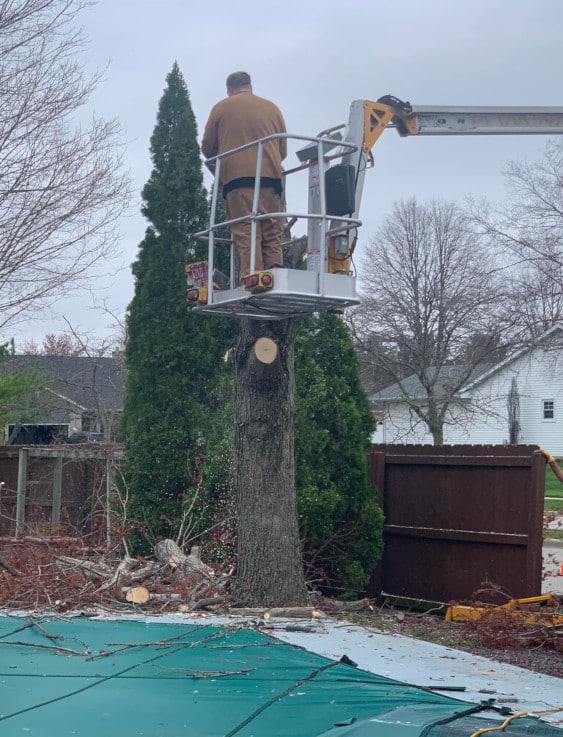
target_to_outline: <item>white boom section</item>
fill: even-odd
[[[394,127],[400,136],[427,135],[552,135],[563,134],[563,107],[502,107],[480,106],[419,106],[411,105],[391,96],[385,96],[374,102],[366,100],[352,101],[344,141],[358,146],[357,151],[343,152],[342,163],[352,165],[356,172],[355,210],[352,216],[357,219],[359,215],[365,171],[372,162],[371,149],[384,130]]]
[[[414,106],[389,95],[375,102],[367,100],[356,100],[351,103],[348,120],[342,140],[355,148],[339,149],[332,133],[327,131],[326,160],[323,167],[319,165],[317,148],[310,148],[298,152],[299,159],[310,162],[309,191],[309,211],[317,211],[322,207],[323,191],[322,172],[326,167],[339,163],[353,167],[355,174],[354,210],[350,217],[358,221],[366,169],[373,163],[371,149],[386,128],[395,128],[400,136],[423,135],[520,135],[539,134],[544,135],[563,134],[563,107]],[[323,246],[324,234],[321,230],[319,222],[310,222],[308,233],[308,267],[323,272],[326,266],[318,263],[319,257],[326,259],[326,250]],[[356,228],[350,228],[349,233],[352,250],[357,233]],[[338,222],[331,221],[330,230],[338,228]]]
[[[411,114],[416,126],[416,135],[492,135],[563,134],[563,107],[471,107],[457,106],[438,108],[431,106],[413,106]]]

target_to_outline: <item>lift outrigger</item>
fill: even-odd
[[[251,223],[251,274],[240,285],[236,271],[236,253],[231,239],[219,237],[219,232],[238,220],[217,221],[218,186],[213,189],[209,227],[193,236],[208,243],[208,261],[186,264],[187,302],[196,311],[210,314],[271,320],[282,319],[323,311],[341,311],[360,302],[356,292],[356,277],[352,267],[352,258],[361,221],[359,215],[365,171],[373,165],[372,147],[386,128],[394,128],[400,136],[563,134],[563,107],[459,107],[414,106],[388,94],[377,101],[358,100],[351,103],[348,122],[326,130],[314,137],[286,134],[274,135],[221,154],[210,161],[215,163],[215,178],[219,182],[222,159],[253,146],[257,148],[256,182],[252,214],[245,219]],[[298,166],[285,172],[283,189],[287,192],[288,176],[308,170],[308,209],[306,213],[289,211],[264,215],[257,212],[261,165],[264,143],[281,137],[305,143],[297,150]],[[306,240],[306,269],[286,268],[255,272],[257,223],[263,218],[282,218],[287,236],[284,253],[300,240]],[[230,248],[230,268],[228,276],[214,269],[216,249]],[[291,227],[299,222],[307,222],[307,238],[296,239],[291,236]]]

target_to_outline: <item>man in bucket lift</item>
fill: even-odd
[[[226,80],[227,96],[213,107],[205,127],[201,149],[207,159],[254,141],[274,134],[287,132],[282,112],[272,102],[253,94],[251,80],[248,73],[240,71],[230,74]],[[255,146],[221,159],[220,175],[228,220],[250,215],[252,211],[258,148]],[[263,154],[258,205],[258,214],[280,212],[282,188],[282,162],[287,153],[287,145],[285,137],[266,142],[263,148]],[[281,217],[256,221],[255,271],[284,266],[281,241],[283,226]],[[250,272],[251,222],[247,221],[230,226],[241,261],[241,282]],[[215,166],[213,161],[208,167],[214,172]]]

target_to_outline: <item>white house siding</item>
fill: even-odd
[[[508,437],[508,426],[506,418],[506,400],[486,396],[478,399],[475,404],[475,409],[468,411],[464,404],[457,403],[450,406],[444,428],[444,444],[450,444],[495,444],[504,442],[499,436]],[[433,439],[425,423],[418,419],[413,411],[408,409],[406,402],[388,404],[384,419],[384,442],[403,444],[433,444]],[[479,410],[476,409],[478,400],[480,406]]]
[[[473,387],[465,396],[473,408],[469,411],[461,404],[454,405],[444,429],[444,443],[449,444],[469,443],[474,444],[507,444],[509,437],[507,399],[514,376],[517,380],[520,402],[520,443],[535,444],[548,449],[555,455],[563,457],[563,349],[549,350],[537,347],[511,362],[499,366],[498,370]],[[417,419],[404,402],[389,402],[384,413],[384,443],[432,443],[432,438],[425,425]],[[543,400],[552,400],[554,404],[554,420],[543,419]]]
[[[417,419],[415,415],[409,409],[406,403],[402,402],[390,402],[385,407],[383,425],[383,442],[395,444],[432,444],[432,437],[428,430],[426,425]]]
[[[548,449],[555,455],[563,456],[563,350],[546,350],[537,348],[529,354],[529,363],[527,367],[523,366],[517,379],[520,395],[520,423],[522,428],[519,440],[523,443],[537,444]],[[553,420],[544,420],[543,415],[543,400],[553,400],[555,416]]]

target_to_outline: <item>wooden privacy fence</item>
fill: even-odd
[[[384,532],[384,552],[369,585],[369,595],[375,598],[385,597],[447,603],[468,599],[488,581],[501,588],[514,598],[540,595],[541,591],[545,460],[532,452],[538,446],[454,446],[376,445],[370,456],[370,479],[378,488],[385,517]],[[481,601],[493,601],[492,596],[480,595]]]
[[[114,468],[124,457],[120,446],[105,444],[97,447],[91,445],[69,446],[0,446],[0,496],[0,536],[10,536],[63,534],[85,538],[92,545],[106,544],[111,534],[107,500],[110,495]]]

